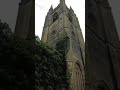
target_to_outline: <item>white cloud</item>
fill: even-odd
[[[43,28],[46,15],[51,5],[53,5],[53,9],[54,8],[59,4],[60,0],[35,0],[35,34],[39,36],[40,37],[41,37]],[[79,20],[80,25],[83,33],[83,37],[85,38],[85,0],[66,0],[66,3],[69,9],[70,5],[73,9]]]

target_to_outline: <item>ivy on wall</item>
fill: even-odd
[[[64,76],[68,78],[66,80],[67,86],[69,84],[70,74],[68,71],[66,60],[66,55],[69,49],[70,42],[69,37],[65,34],[63,38],[61,38],[61,40],[57,42],[55,49],[60,53],[62,54],[62,62],[65,62],[63,63],[64,65],[63,66],[65,67],[63,67],[65,71],[64,72]]]
[[[59,51],[59,53],[60,53],[65,57],[66,54],[69,48],[69,44],[70,40],[69,42],[69,37],[65,35],[59,42],[58,41],[55,48],[57,48],[55,49]]]
[[[68,44],[67,45],[68,41],[67,43],[68,40],[68,37],[65,38],[61,40],[55,45],[57,46],[56,49],[51,48],[42,42],[40,41],[36,41],[36,52],[35,57],[36,57],[35,61],[36,73],[35,71],[36,79],[36,86],[37,88],[42,87],[46,88],[44,87],[50,86],[55,90],[61,87],[67,87],[68,81],[67,83],[68,79],[66,72],[66,66],[65,55],[67,48],[66,48]]]

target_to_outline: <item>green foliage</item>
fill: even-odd
[[[69,37],[68,36],[64,36],[56,45],[56,50],[57,50],[65,57],[66,54],[68,50],[69,46]]]
[[[67,43],[65,43],[67,39],[65,39],[57,44],[56,50],[50,47],[44,43],[40,41],[40,40],[37,36],[34,44],[31,44],[31,42],[26,40],[20,39],[14,37],[12,32],[7,23],[2,23],[0,20],[0,88],[14,90],[18,90],[16,89],[23,90],[30,90],[34,87],[34,83],[37,83],[35,84],[36,88],[43,87],[45,88],[49,86],[55,90],[56,90],[56,87],[67,86],[66,64],[65,58],[65,54],[67,50]],[[34,79],[34,75],[35,73],[35,77]],[[34,81],[35,78],[35,82]]]
[[[66,70],[66,65],[64,64],[66,64],[64,60],[63,59],[63,55],[56,50],[52,48],[51,48],[42,42],[40,41],[41,42],[36,41],[36,52],[35,57],[36,57],[35,61],[36,67],[35,65],[36,69],[36,74],[35,72],[36,78],[36,83],[38,87],[38,85],[41,86],[45,87],[50,86],[52,86],[54,88],[57,86],[65,85],[67,84],[66,80],[67,82],[66,72],[65,74]]]
[[[11,29],[10,29],[8,24],[4,23],[3,24],[0,20],[0,88],[2,88],[6,90],[16,90],[18,88],[19,90],[28,89],[32,88],[32,83],[30,82],[34,81],[33,79],[33,75],[32,75],[34,72],[34,51],[29,42],[25,40],[20,39],[16,39],[13,37],[13,33],[11,31]]]
[[[0,35],[8,36],[12,34],[11,30],[8,24],[6,23],[2,23],[1,19],[0,22]]]
[[[67,72],[66,61],[66,55],[69,49],[69,44],[70,46],[69,42],[70,44],[69,38],[66,34],[56,45],[56,50],[60,53],[62,54],[62,61],[64,65],[62,65],[66,67],[63,67],[65,71],[64,72],[64,76],[67,78],[65,80],[67,81],[65,81],[67,85],[69,82],[69,80],[70,76],[68,75],[70,75],[68,71]]]

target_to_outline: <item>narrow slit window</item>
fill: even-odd
[[[53,22],[55,22],[59,17],[57,13],[56,12],[53,16]]]
[[[72,17],[69,12],[68,17],[69,21],[72,22]]]

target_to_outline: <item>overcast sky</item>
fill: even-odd
[[[12,29],[13,31],[16,23],[16,19],[19,5],[18,3],[22,0],[0,0],[0,20],[1,18],[3,22],[4,21],[8,23]],[[59,3],[59,0],[34,0],[36,1],[35,4],[36,2],[35,8],[36,12],[34,13],[36,14],[35,17],[36,22],[35,24],[36,30],[35,30],[37,35],[41,36],[41,32],[42,32],[45,19],[45,17],[51,5],[53,5],[54,9]],[[81,28],[84,34],[84,32],[85,28],[84,30],[85,25],[84,24],[85,20],[84,15],[85,17],[84,13],[85,15],[85,0],[66,0],[66,3],[68,7],[71,5],[77,15],[78,18],[80,23]],[[117,29],[117,30],[119,34],[119,38],[120,36],[120,0],[108,0],[110,1],[110,5],[112,8],[113,14],[115,21],[115,22]]]
[[[35,0],[35,5],[36,3],[35,8],[35,30],[36,36],[37,34],[40,38],[41,37],[42,32],[44,24],[45,18],[49,9],[52,4],[54,9],[58,4],[59,4],[60,0]],[[83,34],[83,37],[85,37],[85,0],[66,0],[66,4],[68,7],[69,9],[70,6],[70,4],[73,9],[79,20],[80,26],[82,30]]]
[[[118,33],[119,37],[120,40],[120,0],[108,0],[110,5],[112,9],[113,15],[115,22]]]
[[[16,22],[17,15],[19,4],[17,4],[21,1],[19,0],[0,0],[0,18],[2,21],[3,22],[7,22],[10,26],[11,29],[14,30]]]

